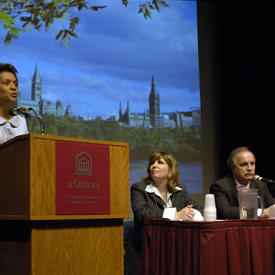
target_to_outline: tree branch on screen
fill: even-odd
[[[80,12],[83,9],[97,11],[108,7],[105,5],[97,5],[89,6],[88,1],[82,0],[41,0],[37,1],[27,0],[2,0],[0,4],[0,24],[3,25],[3,29],[7,31],[4,42],[7,46],[12,43],[12,39],[16,39],[23,30],[23,32],[35,30],[40,31],[43,25],[46,31],[48,31],[54,22],[58,20],[62,25],[67,21],[67,27],[59,30],[55,37],[55,40],[60,40],[62,44],[68,48],[71,38],[76,38],[78,37],[75,31],[75,28],[79,21],[79,17],[72,15]],[[152,11],[155,10],[160,12],[160,7],[168,7],[168,4],[162,0],[155,0],[139,4],[139,8],[138,13],[143,15],[145,19],[152,18]],[[127,8],[128,0],[121,0],[123,5]]]

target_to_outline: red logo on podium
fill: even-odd
[[[110,214],[110,168],[109,145],[104,145],[94,144],[73,142],[56,141],[56,214]]]

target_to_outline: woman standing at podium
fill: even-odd
[[[141,261],[141,250],[144,227],[144,220],[148,218],[167,218],[173,220],[204,220],[200,212],[202,212],[202,208],[188,193],[184,185],[179,185],[179,171],[176,159],[170,153],[160,152],[155,152],[150,156],[147,171],[148,175],[140,182],[132,185],[131,190],[131,204],[134,215],[134,227],[133,238],[129,244],[130,248],[126,252],[130,253],[130,256],[127,260],[131,266],[136,261],[136,266],[132,268],[128,266],[125,270],[130,269],[129,274],[139,274],[139,270],[137,273],[133,273],[133,269],[136,271],[141,268],[140,259]],[[133,254],[136,259],[129,260],[129,259]]]
[[[16,136],[28,133],[27,125],[25,117],[20,115],[15,115],[10,114],[10,108],[12,104],[16,103],[18,92],[18,86],[17,69],[13,65],[0,63],[0,144]]]

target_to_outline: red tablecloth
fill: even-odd
[[[209,222],[174,222],[163,219],[151,219],[145,221],[144,244],[143,259],[144,263],[143,270],[145,275],[225,275],[275,275],[275,220],[232,220]]]

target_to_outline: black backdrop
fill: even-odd
[[[275,58],[275,4],[262,2],[232,1],[198,1],[198,29],[200,64],[200,76],[202,99],[202,109],[203,141],[205,149],[204,164],[205,173],[204,191],[206,192],[212,181],[227,172],[226,159],[231,150],[238,146],[247,146],[255,153],[257,161],[256,166],[256,173],[267,178],[275,179],[275,166],[274,115],[275,107],[274,90],[275,70],[274,66]],[[270,186],[273,196],[275,196],[275,186]],[[212,166],[208,164],[212,161]]]

